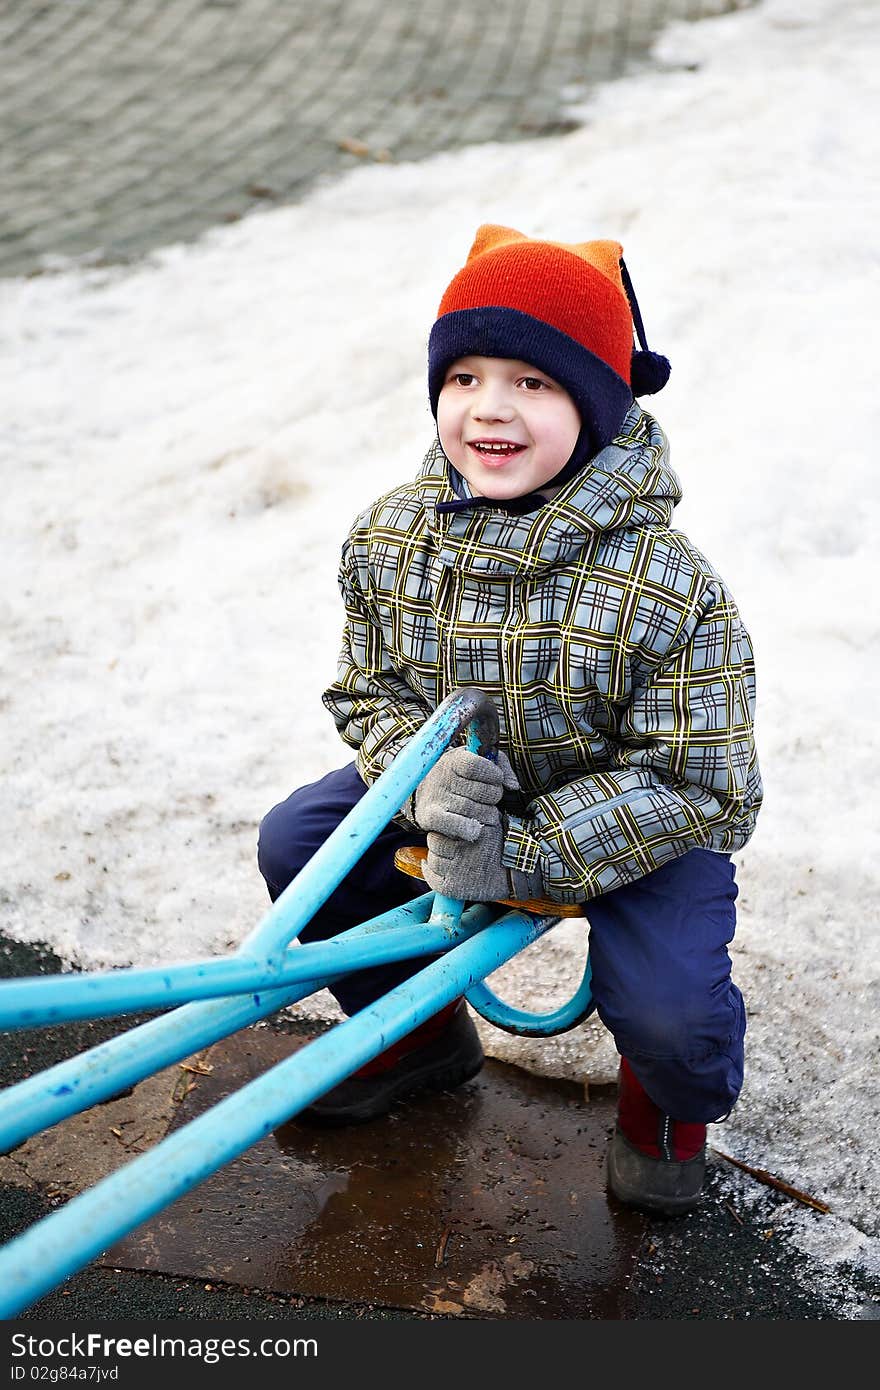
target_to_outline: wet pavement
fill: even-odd
[[[640,1245],[643,1222],[631,1212],[612,1218],[604,1189],[603,1159],[614,1110],[611,1098],[585,1104],[582,1086],[544,1080],[491,1060],[477,1079],[453,1092],[415,1098],[378,1122],[329,1131],[295,1120],[238,1158],[109,1253],[103,1262],[113,1267],[149,1269],[296,1294],[444,1314],[536,1318],[618,1317]],[[261,1029],[217,1045],[201,1058],[209,1075],[198,1075],[172,1126],[185,1123],[289,1054],[304,1038]]]
[[[318,177],[332,177],[364,160],[404,161],[484,141],[507,141],[558,133],[572,126],[568,104],[583,100],[595,85],[643,63],[660,26],[672,18],[695,19],[745,6],[750,0],[500,0],[485,6],[454,0],[223,0],[0,0],[0,179],[4,192],[0,217],[0,275],[31,274],[60,256],[117,261],[131,259],[266,206],[298,199]]]

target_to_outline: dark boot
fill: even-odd
[[[310,1122],[327,1126],[364,1122],[386,1114],[398,1099],[426,1089],[445,1090],[454,1088],[476,1075],[485,1061],[482,1046],[464,1000],[456,1000],[329,1091],[296,1117]]]
[[[650,1100],[625,1058],[620,1061],[617,1123],[607,1157],[608,1188],[619,1200],[646,1210],[667,1215],[678,1215],[691,1210],[698,1204],[705,1175],[707,1130],[704,1124],[680,1122],[665,1114]]]

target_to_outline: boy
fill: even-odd
[[[382,497],[357,520],[343,548],[340,579],[347,617],[337,679],[323,698],[357,761],[300,790],[268,814],[261,828],[259,863],[274,899],[451,690],[471,684],[489,694],[499,710],[501,748],[497,765],[456,746],[446,751],[405,806],[302,933],[303,941],[327,937],[402,902],[417,890],[392,867],[398,845],[428,842],[425,876],[432,889],[465,901],[537,897],[585,905],[596,1008],[621,1054],[617,1124],[608,1155],[608,1186],[621,1200],[670,1215],[688,1210],[699,1200],[705,1169],[706,1124],[728,1115],[742,1087],[745,1012],[726,948],[734,934],[736,889],[730,855],[750,839],[762,796],[753,736],[754,670],[750,641],[721,577],[669,520],[681,494],[661,428],[634,398],[662,388],[670,367],[650,351],[618,242],[571,245],[534,240],[504,227],[482,226],[465,264],[445,291],[429,342],[429,393],[439,435],[417,478]],[[484,1058],[464,1001],[457,1001],[322,1098],[308,1112],[314,1120],[335,1124],[371,1118],[419,1086],[450,1087],[475,1074]],[[354,1012],[420,967],[414,962],[355,974],[333,987],[344,1013]]]

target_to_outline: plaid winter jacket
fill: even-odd
[[[340,576],[346,619],[337,680],[323,695],[343,739],[357,750],[357,770],[372,784],[441,701],[457,686],[479,687],[496,702],[501,740],[524,792],[523,814],[508,817],[503,863],[515,873],[542,878],[546,895],[559,902],[582,902],[642,876],[695,846],[734,852],[751,836],[763,793],[753,735],[754,667],[751,645],[733,599],[715,569],[669,520],[682,492],[668,462],[666,438],[655,420],[634,402],[616,439],[542,508],[519,518],[491,508],[437,515],[435,504],[455,497],[439,443],[431,449],[417,478],[385,494],[356,521],[343,547]]]

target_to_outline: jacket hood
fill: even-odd
[[[450,478],[450,466],[438,441],[428,453],[416,482],[427,514],[429,529],[438,547],[441,563],[486,576],[536,572],[570,562],[602,532],[640,527],[668,527],[674,507],[682,497],[680,482],[670,466],[668,442],[659,424],[635,400],[623,420],[619,434],[539,509],[519,517],[491,508],[438,515],[436,505],[457,497]]]

